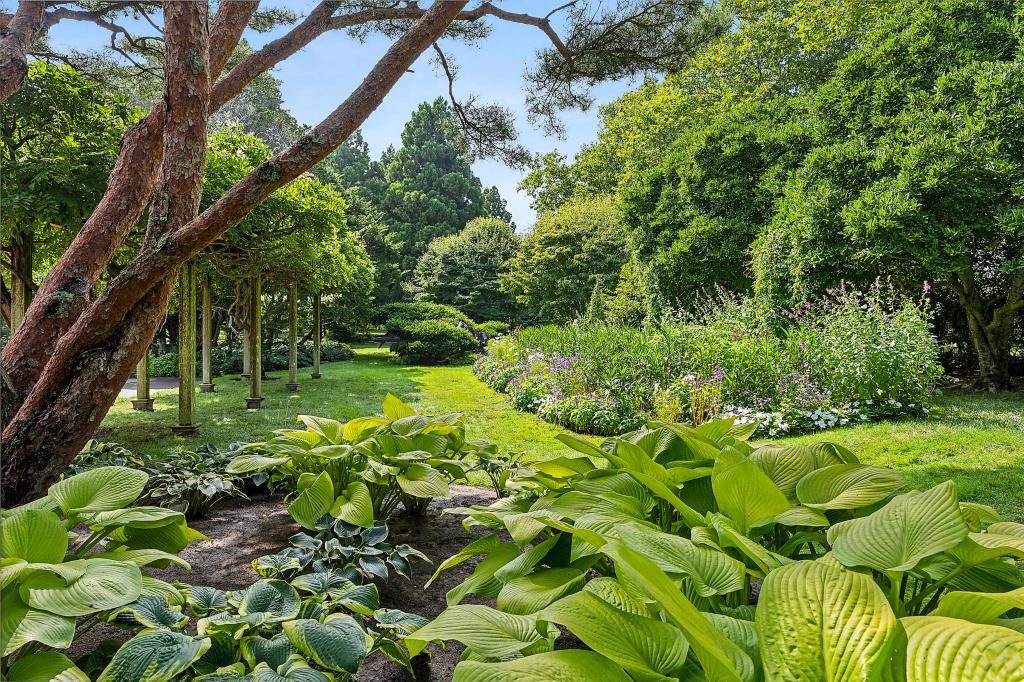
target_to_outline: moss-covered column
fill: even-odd
[[[311,378],[316,379],[321,378],[320,368],[322,327],[321,322],[321,294],[318,292],[313,295],[313,330],[312,334],[313,346],[313,361]]]
[[[136,398],[132,400],[133,409],[140,411],[153,411],[154,399],[150,397],[149,351],[148,348],[146,352],[142,357],[139,362],[136,369]]]
[[[209,270],[203,275],[202,288],[202,383],[198,386],[203,393],[215,392],[215,386],[212,381],[212,329],[213,325],[212,314],[212,296]]]
[[[289,360],[288,364],[289,378],[285,388],[290,392],[294,392],[299,390],[299,385],[297,381],[297,344],[298,340],[297,327],[297,317],[298,313],[297,306],[297,284],[293,283],[289,284],[288,291],[289,319]]]
[[[256,275],[251,278],[250,286],[248,346],[250,376],[249,380],[250,388],[249,395],[246,399],[246,408],[251,409],[260,409],[264,399],[261,392],[262,384],[262,372],[261,353],[262,349],[261,328],[261,286],[260,275]]]
[[[12,232],[9,242],[12,270],[11,283],[10,328],[13,332],[21,325],[28,307],[31,302],[34,291],[32,285],[33,271],[34,231],[15,228]]]
[[[176,435],[192,435],[198,430],[198,425],[194,423],[193,407],[195,392],[196,326],[196,306],[194,270],[192,261],[187,261],[180,269],[178,287],[179,309],[178,343],[179,377],[178,400],[178,423],[170,428]]]

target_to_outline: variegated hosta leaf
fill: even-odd
[[[187,602],[193,614],[197,616],[204,616],[213,610],[226,609],[228,605],[227,600],[227,593],[217,588],[206,586],[189,586],[187,589]]]
[[[977,623],[995,623],[997,619],[1012,609],[1024,609],[1024,587],[1012,591],[1003,593],[993,593],[954,591],[943,595],[937,607],[930,615],[962,619]]]
[[[924,491],[915,491],[898,496],[868,517],[843,522],[830,527],[827,540],[832,544],[834,557],[846,566],[867,566],[887,573],[912,570],[922,559],[956,547],[969,533],[959,508],[955,485],[951,480]]]
[[[720,453],[715,463],[711,479],[712,486],[720,511],[729,518],[739,532],[745,534],[752,528],[770,520],[790,508],[790,502],[779,488],[753,461],[732,449],[727,448]]]
[[[353,481],[341,492],[330,507],[329,512],[331,516],[362,527],[370,527],[374,524],[372,499],[366,484],[361,481]]]
[[[21,600],[16,589],[4,592],[0,605],[0,646],[3,656],[9,655],[30,642],[37,642],[55,648],[62,649],[71,645],[75,631],[75,618],[62,616],[31,608]]]
[[[124,507],[135,501],[141,494],[149,477],[145,472],[125,467],[111,466],[93,469],[64,479],[54,484],[49,488],[47,497],[56,502],[67,515],[115,510]]]
[[[447,481],[441,472],[426,464],[414,463],[405,468],[403,472],[396,477],[396,481],[404,493],[413,497],[425,498],[434,497],[447,497],[449,493]]]
[[[284,664],[289,657],[296,651],[292,644],[284,633],[278,633],[270,638],[258,635],[243,638],[240,645],[241,655],[251,669],[264,662],[270,667],[275,669]]]
[[[538,630],[536,616],[522,616],[502,612],[487,606],[467,604],[449,607],[430,622],[406,637],[405,642],[411,656],[416,656],[432,641],[458,641],[479,654],[489,658],[498,659],[514,656],[531,645],[546,639],[545,634]]]
[[[19,682],[89,682],[89,677],[77,667],[63,654],[53,651],[47,651],[20,657],[12,664],[6,675],[6,679]]]
[[[288,507],[289,514],[303,527],[309,529],[315,529],[317,523],[325,514],[329,513],[334,502],[334,485],[328,473],[322,472],[306,484],[298,496]]]
[[[615,662],[626,670],[639,676],[656,675],[669,676],[685,664],[689,646],[681,631],[672,625],[659,620],[620,611],[589,592],[579,592],[556,601],[538,613],[537,618],[565,626],[591,649]]]
[[[618,534],[622,543],[645,556],[666,573],[676,576],[684,575],[690,577],[698,595],[705,597],[726,594],[740,590],[745,586],[745,566],[722,552],[696,545],[688,539],[635,524],[626,524],[619,527]]]
[[[904,486],[905,480],[901,473],[889,469],[859,464],[837,464],[816,470],[803,477],[796,486],[796,495],[800,502],[807,507],[825,510],[862,508],[883,500],[891,494]]]
[[[63,563],[69,542],[68,533],[57,515],[51,511],[40,509],[27,509],[4,519],[0,526],[0,554],[6,559],[19,559],[31,563]]]
[[[798,682],[879,680],[899,639],[898,621],[884,595],[869,575],[854,572],[828,557],[815,561],[802,561],[771,571],[762,585],[757,608],[756,625],[766,679]]]
[[[1024,633],[996,625],[973,623],[965,620],[935,616],[901,618],[907,636],[906,657],[906,682],[1024,682]]]
[[[581,589],[585,580],[585,574],[581,569],[570,567],[546,568],[512,580],[504,585],[497,596],[497,609],[508,613],[524,615],[537,612],[558,599]]]
[[[157,629],[161,628],[179,630],[187,623],[188,618],[184,615],[179,607],[169,605],[166,600],[155,596],[142,595],[136,601],[115,610],[108,617],[108,622],[117,625],[122,625],[130,627],[144,627]]]
[[[307,574],[296,577],[291,583],[296,589],[316,595],[322,599],[328,598],[333,602],[341,605],[356,613],[368,615],[380,607],[379,592],[374,584],[355,585],[349,578],[349,574],[343,571],[333,570]]]
[[[249,630],[257,628],[264,623],[271,617],[268,613],[260,612],[243,615],[235,615],[228,612],[217,612],[212,615],[198,620],[196,626],[198,634],[202,636],[214,636],[220,633],[226,633],[237,639]]]
[[[298,557],[280,553],[265,555],[253,560],[251,564],[254,570],[262,577],[271,577],[281,575],[291,575],[302,569],[302,564]]]
[[[374,618],[383,630],[387,630],[398,633],[401,637],[406,637],[427,624],[430,620],[421,616],[396,609],[380,609],[372,613]]]
[[[118,607],[133,601],[140,596],[142,589],[142,575],[139,567],[134,564],[106,559],[86,559],[84,563],[85,571],[79,578],[69,581],[50,572],[35,572],[21,583],[20,594],[23,601],[31,607],[64,616],[80,616]]]
[[[544,682],[554,680],[561,682],[591,682],[598,680],[605,682],[631,682],[629,676],[618,666],[608,659],[592,651],[578,650],[566,650],[542,653],[501,663],[486,663],[468,660],[459,663],[454,670],[453,682]]]
[[[312,668],[298,655],[293,655],[283,664],[275,670],[271,669],[266,663],[258,664],[253,673],[253,682],[330,682],[330,678],[323,673]]]
[[[303,654],[325,668],[339,672],[355,673],[367,653],[367,635],[360,625],[350,616],[343,614],[331,614],[323,623],[309,619],[287,621],[282,626],[290,642]]]
[[[254,583],[247,589],[238,609],[239,615],[246,615],[258,613],[265,613],[271,615],[270,622],[279,621],[293,618],[298,613],[300,598],[296,590],[285,581],[263,579]]]
[[[97,682],[168,682],[185,670],[211,646],[210,638],[193,637],[169,630],[142,632],[121,647],[99,677]]]

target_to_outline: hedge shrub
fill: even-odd
[[[398,355],[404,364],[442,364],[463,361],[471,353],[479,348],[478,340],[469,329],[444,321],[435,319],[409,323],[402,328],[402,339],[391,346],[391,350]]]

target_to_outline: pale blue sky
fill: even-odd
[[[628,83],[608,83],[595,90],[596,104],[589,112],[569,111],[562,114],[568,136],[563,140],[547,136],[526,122],[521,77],[525,65],[532,62],[536,50],[548,45],[546,37],[535,27],[492,21],[493,35],[475,48],[456,43],[444,44],[446,55],[459,64],[458,97],[476,93],[480,102],[496,102],[511,109],[517,116],[521,142],[533,152],[545,152],[555,148],[570,158],[581,145],[593,140],[598,127],[598,105],[611,101],[629,88]],[[284,105],[300,123],[315,125],[350,93],[389,45],[388,39],[374,35],[362,45],[342,32],[325,33],[299,53],[282,63],[273,73],[282,81]],[[376,157],[390,144],[399,145],[401,129],[419,103],[446,94],[446,79],[437,74],[426,55],[404,77],[364,125],[362,131]],[[485,186],[498,185],[520,230],[529,228],[535,219],[527,197],[515,189],[523,174],[492,160],[475,162],[474,169]],[[50,41],[55,48],[98,49],[110,40],[107,31],[88,23],[63,22],[51,30]],[[559,3],[554,0],[510,0],[501,4],[508,10],[544,14]],[[283,6],[303,14],[316,3],[311,0],[278,0],[264,5]],[[283,28],[263,35],[248,31],[245,36],[256,48],[284,32]]]

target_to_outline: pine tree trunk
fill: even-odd
[[[318,292],[313,295],[313,323],[312,327],[313,349],[313,362],[311,375],[313,379],[317,379],[321,378],[320,368],[321,358],[321,343],[322,335],[321,312],[321,293]]]
[[[289,381],[285,389],[292,392],[298,391],[299,387],[297,380],[297,343],[298,339],[297,326],[297,284],[290,283],[288,290],[289,324]]]
[[[179,377],[178,400],[178,424],[171,429],[176,435],[192,435],[199,429],[194,421],[195,373],[196,308],[195,285],[193,263],[190,259],[181,269],[178,279],[179,309],[178,358],[179,362],[178,373]]]
[[[212,381],[212,347],[214,335],[212,309],[212,295],[210,283],[210,275],[208,271],[204,274],[202,285],[202,381],[199,388],[203,392],[215,392],[215,386]]]
[[[249,395],[246,399],[246,408],[251,409],[260,409],[264,399],[262,395],[262,346],[261,329],[262,325],[261,312],[261,275],[256,275],[251,278],[249,290],[249,319],[248,342],[249,372]]]

